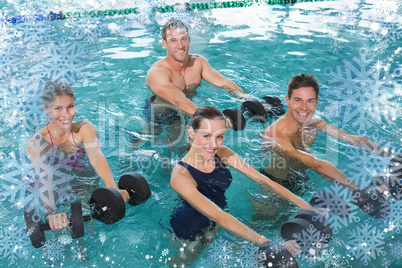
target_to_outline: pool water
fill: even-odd
[[[202,54],[214,68],[256,97],[271,95],[278,97],[284,102],[287,83],[293,75],[301,73],[315,74],[321,85],[320,101],[316,113],[332,124],[352,133],[362,135],[395,152],[401,152],[402,36],[402,7],[398,0],[376,1],[359,0],[310,2],[287,5],[271,5],[260,3],[241,8],[225,8],[172,13],[154,13],[150,7],[175,3],[171,1],[43,1],[39,4],[10,1],[0,1],[0,16],[45,13],[50,10],[81,11],[116,9],[139,6],[140,13],[135,15],[9,24],[1,24],[0,53],[0,103],[1,107],[0,126],[1,161],[0,266],[37,267],[164,267],[170,265],[178,253],[171,241],[170,215],[177,203],[177,195],[169,185],[171,170],[183,154],[187,141],[185,124],[162,128],[161,133],[153,133],[143,115],[144,104],[152,95],[145,82],[147,71],[154,62],[163,58],[166,53],[161,44],[160,29],[169,17],[181,18],[189,23],[191,40],[190,53]],[[76,94],[77,120],[86,119],[95,123],[105,155],[116,179],[125,173],[134,171],[143,175],[150,185],[152,196],[147,202],[135,207],[126,206],[126,216],[118,223],[109,226],[95,220],[85,224],[85,236],[75,240],[69,239],[69,232],[46,233],[47,245],[35,250],[24,232],[23,206],[30,200],[24,193],[27,186],[21,183],[31,168],[26,159],[25,146],[35,127],[42,128],[46,122],[38,99],[44,84],[51,79],[62,79],[71,84]],[[391,216],[382,222],[369,217],[351,205],[352,213],[347,220],[332,216],[330,221],[335,233],[324,254],[315,260],[301,256],[298,261],[300,267],[400,267],[402,263],[402,207],[401,202],[391,200]],[[259,187],[237,171],[232,170],[234,181],[226,194],[230,213],[255,230],[276,241],[280,241],[280,226],[299,210],[271,196],[265,196],[266,202],[276,204],[278,208],[273,217],[255,220],[250,199],[261,197]],[[388,160],[320,134],[312,149],[315,156],[330,161],[358,183],[366,182],[378,172],[387,170]],[[214,241],[201,252],[193,267],[255,267],[252,261],[255,246],[221,229]],[[227,131],[224,143],[258,169],[269,163],[269,158],[262,149],[260,135],[267,124],[248,121],[248,127],[241,132]],[[223,109],[242,105],[239,100],[203,81],[192,100],[199,106],[208,104]],[[318,174],[309,171],[309,185],[316,190],[326,189],[348,200],[348,191],[323,180]],[[131,139],[136,133],[146,135],[142,141]],[[99,179],[93,176],[85,179],[90,184]],[[308,201],[313,193],[306,192],[302,197]]]

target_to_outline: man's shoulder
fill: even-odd
[[[273,138],[275,137],[279,137],[283,136],[283,126],[282,128],[283,122],[284,120],[281,118],[266,127],[263,133],[264,136]]]
[[[147,74],[147,83],[152,81],[156,79],[160,79],[161,77],[166,76],[170,77],[172,72],[168,65],[162,60],[155,62],[148,71]]]

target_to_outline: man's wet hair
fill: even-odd
[[[313,87],[314,90],[316,94],[316,98],[318,98],[319,92],[319,86],[317,78],[312,75],[301,74],[299,75],[293,76],[287,87],[287,93],[289,100],[294,90],[303,87]]]
[[[174,29],[172,30],[180,29],[184,30],[187,32],[188,32],[188,28],[187,25],[183,22],[179,20],[172,18],[167,22],[165,23],[163,27],[161,32],[162,36],[163,39],[166,40],[166,33],[167,29]]]

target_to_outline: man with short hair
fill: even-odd
[[[182,22],[175,19],[171,19],[162,27],[162,45],[167,51],[167,56],[163,59],[154,63],[148,71],[146,81],[147,85],[155,95],[151,99],[146,107],[146,113],[153,113],[152,121],[166,121],[167,116],[174,116],[181,111],[188,115],[192,115],[198,107],[189,98],[197,87],[199,87],[202,79],[210,83],[227,91],[234,96],[245,99],[250,99],[255,98],[249,95],[232,81],[224,77],[216,70],[212,68],[204,57],[196,54],[189,54],[190,37],[188,33],[188,27]]]
[[[359,185],[338,169],[333,164],[328,161],[322,160],[310,154],[312,144],[314,143],[318,130],[329,135],[347,142],[353,145],[362,147],[369,151],[385,157],[391,156],[391,152],[366,138],[350,134],[329,124],[325,120],[313,116],[319,100],[319,86],[316,78],[312,75],[301,74],[293,77],[288,85],[288,90],[286,98],[286,103],[288,107],[287,113],[270,125],[264,130],[262,138],[266,143],[267,147],[272,149],[273,156],[272,163],[265,167],[263,172],[271,178],[276,181],[283,184],[291,190],[297,183],[294,178],[296,173],[310,168],[322,175],[324,179],[333,182],[337,182],[350,190],[357,189]],[[381,190],[385,191],[385,187],[381,186]]]

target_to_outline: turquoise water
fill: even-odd
[[[78,11],[140,6],[141,13],[137,15],[40,22],[1,26],[0,53],[1,104],[0,131],[2,182],[0,245],[0,264],[4,266],[141,267],[165,267],[176,254],[170,238],[169,216],[176,204],[177,195],[169,186],[170,173],[186,144],[185,127],[179,128],[179,136],[170,135],[172,129],[166,129],[159,135],[150,135],[151,140],[134,145],[129,142],[130,134],[148,126],[142,113],[145,101],[152,95],[145,83],[146,72],[153,63],[166,55],[160,41],[160,28],[169,16],[175,16],[188,21],[191,26],[191,52],[203,55],[213,67],[255,96],[275,95],[284,101],[286,84],[293,75],[300,73],[313,73],[320,79],[321,91],[317,113],[331,123],[352,133],[361,134],[396,153],[401,151],[401,88],[402,34],[401,7],[398,1],[385,1],[379,6],[376,2],[352,0],[276,5],[257,4],[246,8],[217,9],[187,13],[157,14],[150,12],[151,5],[163,5],[170,2],[138,1],[134,4],[122,1],[76,2],[61,1],[37,4],[14,1],[1,2],[2,14],[42,13],[52,10]],[[47,246],[35,250],[22,230],[25,225],[21,206],[27,201],[21,181],[29,168],[25,155],[25,144],[32,135],[35,126],[42,127],[45,123],[38,98],[45,81],[58,78],[68,81],[74,89],[77,97],[77,120],[88,119],[97,127],[103,150],[117,180],[120,175],[133,171],[141,173],[151,185],[152,197],[145,203],[136,207],[127,206],[126,217],[116,224],[107,225],[94,221],[85,224],[85,237],[71,241],[65,237],[68,233],[47,233]],[[383,223],[371,218],[352,206],[352,216],[346,220],[330,218],[336,233],[322,258],[314,260],[301,257],[297,260],[301,267],[397,267],[401,265],[401,202],[391,201],[392,209],[390,218]],[[316,156],[332,162],[342,171],[359,182],[367,181],[377,172],[386,169],[389,159],[381,158],[320,134],[313,148]],[[278,239],[280,226],[298,210],[283,203],[276,217],[254,221],[250,198],[259,194],[258,187],[238,172],[233,171],[234,182],[226,194],[230,213],[269,238]],[[193,265],[197,267],[247,267],[248,260],[254,249],[253,245],[221,230],[214,241],[203,250]],[[260,146],[260,135],[267,124],[248,122],[248,128],[240,132],[228,131],[225,143],[259,170],[267,160]],[[197,105],[213,104],[221,109],[241,105],[240,101],[203,81],[193,100]],[[310,172],[311,184],[318,189],[325,188],[347,199],[347,192],[325,181],[317,174]],[[310,192],[302,197],[309,201]],[[90,183],[98,178],[86,178]]]

